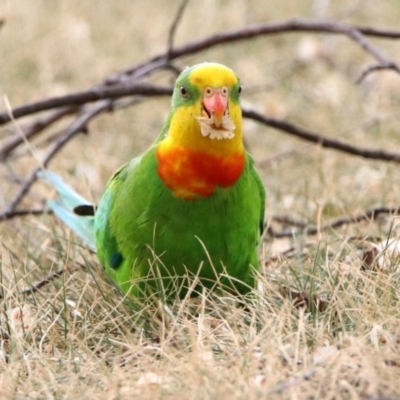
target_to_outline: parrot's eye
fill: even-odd
[[[187,89],[183,86],[180,87],[180,92],[182,96],[186,97],[188,94],[188,93]]]
[[[240,95],[242,91],[242,87],[240,85],[238,89],[238,94]]]

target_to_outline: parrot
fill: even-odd
[[[54,185],[60,198],[48,202],[50,209],[95,251],[100,262],[113,281],[129,296],[140,298],[156,298],[168,299],[199,295],[205,289],[212,291],[218,288],[244,296],[256,287],[259,264],[258,250],[264,225],[265,189],[252,157],[244,147],[240,101],[241,89],[240,80],[233,70],[222,64],[209,61],[184,68],[175,82],[169,114],[157,138],[147,151],[122,166],[110,179],[97,207],[80,196],[52,171],[42,170],[39,176]]]

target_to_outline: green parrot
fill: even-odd
[[[125,164],[112,176],[96,209],[72,190],[56,175],[49,171],[41,171],[41,177],[51,182],[59,192],[60,199],[49,202],[50,208],[97,252],[99,260],[109,275],[126,293],[139,298],[155,296],[168,299],[200,293],[203,287],[210,289],[218,287],[240,294],[246,294],[254,288],[259,264],[257,248],[263,228],[265,197],[264,188],[251,157],[246,151],[243,144],[240,99],[241,88],[239,79],[231,69],[216,63],[201,63],[185,69],[179,76],[175,83],[169,116],[154,144],[142,155]]]

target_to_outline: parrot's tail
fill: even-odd
[[[55,213],[57,217],[71,229],[78,236],[90,246],[94,250],[96,250],[94,227],[94,219],[95,207],[93,206],[85,199],[77,193],[63,181],[61,177],[50,171],[42,170],[37,173],[39,178],[53,185],[58,192],[59,198],[55,200],[48,201],[47,206]]]

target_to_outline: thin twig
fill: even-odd
[[[323,147],[338,150],[342,152],[363,157],[363,158],[400,163],[400,153],[394,153],[381,150],[373,150],[362,148],[317,134],[306,129],[295,125],[287,121],[273,118],[267,116],[248,108],[243,108],[242,112],[244,117],[257,121],[263,124],[303,139],[310,142],[318,144]]]
[[[366,68],[362,71],[360,75],[355,82],[357,84],[359,84],[370,74],[377,71],[388,70],[393,70],[394,68],[390,65],[375,64]]]
[[[364,221],[375,221],[381,214],[400,215],[400,207],[378,207],[366,211],[355,216],[347,217],[341,217],[332,221],[331,223],[324,224],[319,230],[317,226],[297,221],[289,217],[284,217],[280,216],[272,217],[274,221],[290,225],[297,228],[307,235],[315,235],[321,230],[326,230],[335,229],[347,225],[357,223]],[[277,238],[292,237],[296,232],[292,229],[288,230],[286,229],[280,232],[276,232],[269,228],[266,233],[271,237]]]
[[[48,275],[43,279],[33,284],[29,287],[21,291],[21,294],[25,295],[34,293],[40,290],[42,287],[51,282],[55,279],[61,276],[61,275],[66,271],[62,268],[58,270],[53,272]]]
[[[363,50],[372,55],[378,62],[378,64],[368,68],[362,72],[360,76],[355,82],[359,83],[370,73],[374,71],[385,69],[389,69],[394,71],[400,74],[400,66],[395,62],[391,60],[378,48],[372,45],[365,37],[361,32],[356,29],[349,29],[348,36],[356,42],[361,46]]]
[[[284,216],[280,216],[276,215],[278,216],[273,216],[272,219],[275,222],[285,225],[287,225],[295,227],[302,229],[306,229],[305,228],[310,225],[306,222],[301,221],[293,219],[292,217]]]
[[[33,123],[21,128],[23,135],[22,137],[19,133],[12,136],[8,138],[0,149],[0,160],[4,160],[10,153],[22,143],[24,142],[24,138],[29,140],[39,133],[44,129],[49,127],[56,122],[68,115],[76,113],[78,110],[78,108],[72,107],[62,108],[50,113],[44,117],[37,120]]]
[[[5,213],[0,214],[0,222],[7,220],[14,219],[12,218],[19,217],[33,215],[40,215],[49,213],[53,212],[51,210],[43,208],[39,208],[41,209],[28,209],[16,210],[8,212],[3,212]]]
[[[189,0],[182,0],[180,5],[177,11],[174,19],[171,25],[169,32],[168,38],[168,42],[167,59],[170,59],[169,55],[171,54],[173,48],[176,31],[182,19],[185,9],[189,2]]]
[[[62,275],[67,271],[72,272],[79,270],[77,269],[87,270],[86,265],[83,264],[79,262],[76,262],[77,266],[71,267],[69,267],[66,269],[61,268],[49,274],[43,279],[33,284],[29,287],[21,291],[21,294],[26,295],[30,295],[34,293],[39,291],[41,288],[49,283],[53,282],[54,280]]]
[[[396,39],[400,39],[400,31],[398,30],[383,29],[371,27],[367,27],[355,26],[356,29],[366,36],[377,37],[375,38]]]
[[[352,223],[356,223],[368,220],[375,221],[380,215],[385,214],[397,215],[400,214],[400,207],[378,207],[376,208],[365,211],[366,212],[353,217],[345,218],[340,218],[335,220],[322,228],[323,229],[328,229],[328,228],[332,229],[340,227],[344,225]]]
[[[50,112],[47,116],[42,119],[37,120],[34,124],[21,128],[26,139],[31,138],[42,130],[49,127],[52,124],[56,122],[64,116],[75,113],[79,110],[82,111],[84,106],[80,106],[78,107],[69,107],[63,108],[54,112]],[[4,161],[17,146],[24,141],[20,134],[15,134],[7,140],[6,144],[0,150],[0,161]],[[117,110],[122,109],[141,103],[147,99],[147,97],[136,96],[128,98],[114,100],[112,107],[113,110]],[[61,132],[57,132],[47,137],[44,141],[37,143],[37,148],[44,144],[51,144],[54,140],[56,138],[62,135],[62,130]]]
[[[363,33],[356,28],[350,27],[346,27],[347,33],[344,32],[347,36],[360,45],[363,50],[368,53],[376,59],[380,64],[385,65],[393,64],[396,68],[399,73],[400,69],[395,63],[388,59],[388,57],[378,48],[372,45],[365,37]]]

